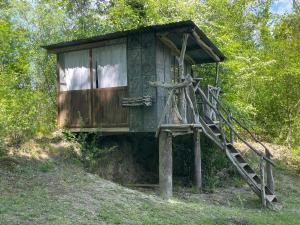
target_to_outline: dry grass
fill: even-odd
[[[293,176],[282,170],[276,171],[278,197],[284,208],[279,211],[261,210],[259,200],[245,184],[240,188],[228,188],[216,189],[214,193],[208,194],[195,194],[191,189],[176,188],[175,197],[168,201],[161,199],[155,190],[145,191],[129,189],[86,172],[78,162],[73,158],[76,147],[71,143],[67,143],[63,140],[49,138],[30,142],[23,146],[20,154],[0,160],[0,224],[141,224],[248,224],[280,224],[284,225],[293,224],[299,224],[300,218],[300,178]]]

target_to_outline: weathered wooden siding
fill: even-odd
[[[157,79],[158,81],[170,83],[172,81],[171,78],[171,61],[172,57],[171,50],[158,40],[156,46],[156,69]],[[160,118],[167,100],[168,94],[166,90],[162,88],[158,88],[157,91],[157,113],[158,121]],[[170,118],[165,118],[164,122],[168,122]]]
[[[173,82],[177,79],[174,75],[174,66],[172,71],[171,67],[172,65],[177,64],[176,59],[171,51],[168,47],[158,40],[157,39],[156,46],[156,68],[157,80],[163,82],[169,83]],[[157,115],[158,121],[160,118],[163,110],[166,103],[168,97],[168,93],[165,89],[161,88],[157,88]],[[185,74],[190,74],[191,76],[191,65],[187,62],[185,60]],[[163,122],[167,123],[171,122],[172,118],[164,117],[165,121]],[[187,116],[190,117],[189,113]],[[173,117],[176,115],[172,115]]]
[[[60,92],[58,99],[58,119],[59,127],[76,128],[85,128],[118,127],[128,127],[128,109],[121,106],[121,99],[128,96],[128,91],[127,87],[118,87],[114,88],[109,88],[89,90],[81,90]]]
[[[72,128],[83,127],[91,127],[92,125],[91,114],[92,116],[91,105],[91,90],[74,90],[72,91],[60,92],[58,99],[58,119],[59,127],[63,128],[64,127]]]
[[[174,56],[169,48],[167,47],[158,40],[154,32],[143,32],[145,33],[132,34],[127,37],[127,75],[128,87],[103,88],[99,89],[62,92],[59,95],[58,105],[59,111],[59,126],[72,128],[81,127],[92,127],[96,128],[107,127],[129,127],[131,132],[155,132],[169,93],[161,88],[157,88],[149,86],[149,81],[160,81],[170,83],[174,80],[174,68],[172,72],[171,66],[174,62]],[[153,98],[154,104],[150,107],[137,107],[125,108],[121,106],[121,101],[123,97],[137,97],[149,95]],[[96,58],[91,61],[93,76],[95,76],[95,72]],[[190,73],[190,66],[185,66],[186,70]],[[95,57],[96,57],[96,50],[91,51]],[[97,57],[99,62],[103,57]],[[171,118],[166,118],[166,123]]]
[[[128,93],[127,87],[117,87],[113,88],[94,89],[93,92],[93,127],[128,127],[128,109],[121,106],[121,100],[123,97],[127,97],[127,91]]]
[[[156,94],[156,89],[149,86],[149,81],[156,81],[156,65],[155,44],[156,40],[154,32],[147,32],[145,33],[140,33],[128,36],[127,49],[127,67],[129,95],[131,97],[136,97],[148,95],[152,96],[153,99],[156,103]],[[130,108],[129,117],[130,131],[142,132],[155,131],[157,124],[157,105],[155,103],[150,107],[136,107]]]

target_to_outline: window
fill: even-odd
[[[114,87],[127,86],[127,72],[126,51],[126,43],[120,44],[107,46],[96,48],[92,50],[93,63],[94,85],[95,88],[103,88]]]
[[[90,86],[89,65],[89,51],[87,50],[84,50],[80,51],[75,51],[64,53],[59,54],[60,70],[59,72],[60,76],[60,90],[62,91],[77,90],[81,90],[90,89],[91,84]]]

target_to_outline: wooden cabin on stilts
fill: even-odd
[[[104,134],[119,134],[139,132],[152,133],[158,138],[159,146],[159,182],[161,196],[167,199],[172,196],[172,140],[174,136],[189,134],[193,135],[195,184],[200,191],[202,184],[200,132],[202,132],[225,154],[252,189],[262,200],[263,205],[271,204],[277,201],[274,191],[274,184],[271,155],[267,147],[257,140],[247,128],[234,117],[228,109],[223,106],[219,99],[220,90],[219,83],[219,65],[225,58],[221,52],[192,21],[185,21],[175,23],[145,27],[133,30],[119,32],[78,40],[44,46],[49,52],[57,54],[58,128],[67,128],[74,132],[93,132],[98,131]],[[215,83],[205,88],[201,84],[201,76],[197,76],[193,71],[193,65],[206,63],[216,63],[216,79]],[[246,144],[260,159],[260,173],[255,172],[233,143],[234,139],[238,139]],[[250,134],[254,141],[262,145],[266,153],[260,152],[250,144],[246,140],[234,127],[238,126]],[[198,105],[198,99],[203,103]]]

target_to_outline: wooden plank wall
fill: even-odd
[[[157,39],[156,46],[156,68],[157,80],[162,82],[171,83],[174,78],[174,74],[172,74],[171,67],[171,65],[175,63],[174,60],[174,55],[170,49],[168,47],[158,40]],[[157,90],[157,116],[159,120],[160,116],[161,115],[167,100],[169,94],[168,93],[165,89],[159,88]],[[165,119],[164,123],[179,122],[174,112],[171,117],[167,118],[166,116]],[[185,62],[185,74],[190,74],[191,76],[191,66],[186,60]],[[190,109],[188,109],[187,115],[188,123],[192,123],[193,114],[192,114]]]
[[[149,81],[156,81],[156,61],[155,48],[156,38],[154,32],[147,32],[143,33],[133,34],[128,36],[127,49],[127,67],[129,95],[131,97],[138,97],[148,95],[152,96],[153,100],[156,102],[156,93],[156,89],[149,86]],[[156,130],[157,122],[157,107],[156,103],[154,103],[152,107],[136,107],[130,108],[129,117],[129,123],[130,131],[141,132],[153,132]]]
[[[116,88],[110,88],[89,90],[69,91],[64,92],[60,92],[58,100],[59,114],[58,120],[60,128],[66,127],[71,128],[78,128],[82,127],[87,128],[96,127],[128,127],[128,109],[121,106],[121,99],[128,96],[128,87],[118,87]]]
[[[91,112],[91,90],[75,90],[73,91],[59,92],[58,103],[59,110],[58,117],[58,123],[60,128],[67,127],[92,127]]]
[[[128,109],[121,106],[121,101],[123,97],[127,97],[128,87],[118,87],[114,88],[94,89],[93,92],[93,127],[128,127]]]
[[[162,82],[171,83],[171,59],[172,57],[171,50],[161,42],[158,39],[156,46],[156,66],[157,80]],[[158,88],[157,91],[157,108],[158,106],[157,115],[158,119],[160,119],[160,115],[161,115],[167,100],[168,94],[166,90],[162,88]],[[166,117],[164,123],[172,122],[169,120],[171,119]]]

